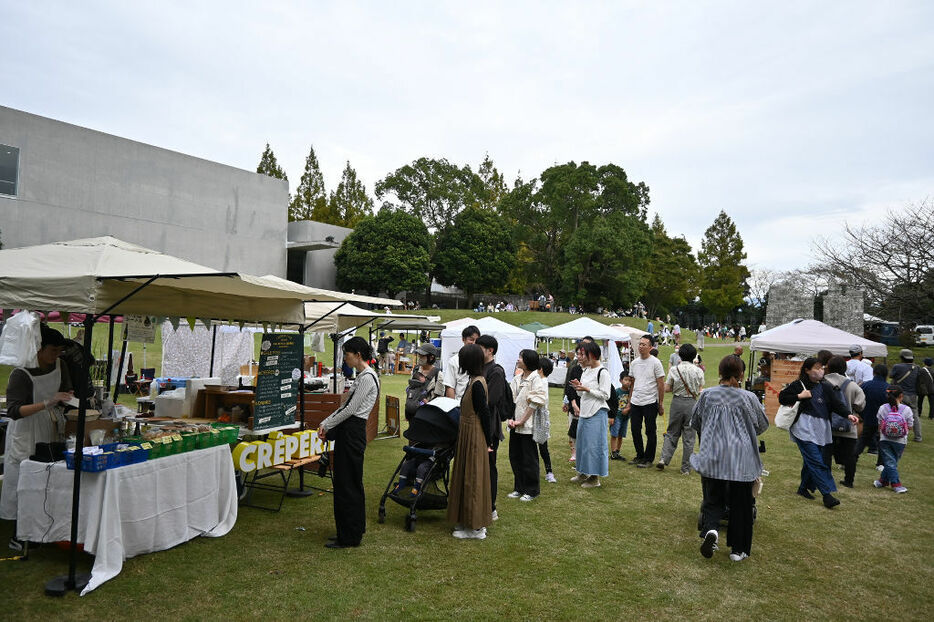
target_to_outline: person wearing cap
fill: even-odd
[[[900,350],[900,358],[901,362],[893,366],[890,373],[891,384],[899,386],[903,393],[903,403],[911,409],[913,417],[914,442],[922,442],[921,419],[918,409],[918,389],[920,373],[920,368],[914,362],[914,353],[908,348]]]
[[[436,346],[428,342],[420,345],[415,351],[417,358],[417,364],[413,369],[406,392],[405,415],[407,420],[411,419],[418,407],[431,400],[444,394],[444,387],[439,374],[439,369],[435,366],[435,362],[440,354]]]
[[[872,367],[863,358],[863,350],[862,346],[858,344],[850,345],[849,352],[850,357],[846,363],[846,377],[861,386],[865,382],[871,381],[873,377]]]
[[[64,433],[64,418],[59,404],[73,398],[73,386],[67,367],[59,358],[65,346],[65,337],[59,332],[41,323],[41,344],[37,354],[37,367],[31,368],[16,367],[10,374],[7,389],[8,417],[12,419],[7,432],[4,460],[3,485],[0,489],[0,518],[15,521],[17,517],[17,486],[20,464],[35,452],[36,443],[49,443],[60,439]],[[22,550],[23,543],[15,539],[15,530],[10,542],[10,549]]]
[[[924,366],[919,368],[918,397],[918,416],[922,417],[923,401],[926,396],[929,405],[928,412],[928,419],[934,419],[934,369],[931,368],[934,366],[934,359],[927,357],[923,360]]]

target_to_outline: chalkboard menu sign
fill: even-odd
[[[257,431],[279,427],[294,423],[299,385],[302,379],[302,363],[303,351],[301,335],[295,334],[264,334],[262,340],[253,416],[254,420],[253,429]]]

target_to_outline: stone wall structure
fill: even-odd
[[[823,323],[856,335],[862,335],[864,331],[863,327],[864,293],[862,289],[844,284],[832,284],[823,298]]]
[[[814,311],[813,296],[806,290],[797,284],[789,281],[772,284],[769,293],[766,315],[766,322],[767,328],[772,328],[799,318],[804,319],[814,319]]]

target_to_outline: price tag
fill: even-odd
[[[151,450],[152,448],[152,444],[148,442],[143,442],[140,446],[142,449],[147,450]]]
[[[173,441],[177,442],[181,442],[182,440],[182,438],[180,434],[173,434],[171,438]]]

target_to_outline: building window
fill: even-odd
[[[17,191],[19,148],[0,144],[0,194],[7,195],[16,196]]]

